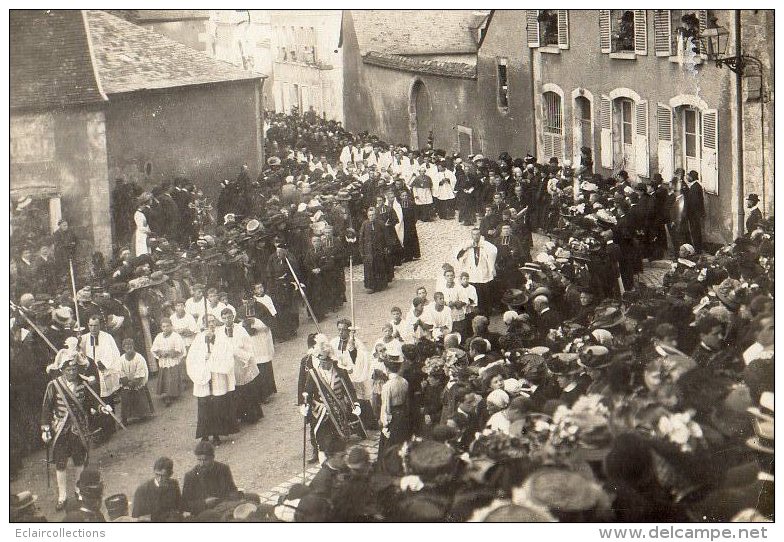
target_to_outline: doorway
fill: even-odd
[[[427,147],[428,143],[428,138],[433,129],[432,111],[429,93],[425,85],[421,80],[417,80],[412,87],[409,112],[410,116],[411,142],[412,148],[423,149]]]

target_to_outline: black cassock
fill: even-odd
[[[363,258],[364,274],[364,286],[369,289],[374,290],[381,290],[387,287],[388,279],[388,267],[386,255],[386,241],[384,233],[384,224],[377,220],[366,220],[361,226],[359,238],[359,248]]]
[[[269,257],[267,268],[269,294],[278,312],[277,319],[277,334],[276,338],[285,340],[294,336],[299,326],[298,306],[296,300],[297,293],[296,291],[295,280],[285,259],[279,258],[276,252]],[[290,252],[288,258],[296,271],[296,265]]]
[[[417,259],[421,257],[419,240],[416,226],[417,220],[417,213],[415,205],[408,203],[401,203],[402,211],[403,219],[402,219],[404,231],[403,240],[403,261],[409,261],[416,258]]]
[[[402,247],[396,232],[395,227],[399,222],[398,217],[393,207],[385,203],[376,207],[378,220],[384,225],[384,232],[387,248],[388,279],[392,280],[394,273],[394,266],[402,264]]]

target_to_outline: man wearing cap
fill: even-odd
[[[194,451],[197,463],[195,467],[186,473],[184,477],[182,491],[182,509],[194,515],[214,506],[222,501],[239,499],[239,493],[233,479],[230,467],[225,464],[215,461],[215,450],[212,444],[208,442],[199,442]]]
[[[699,182],[699,176],[697,172],[693,170],[686,175],[686,184],[684,199],[684,210],[685,218],[688,224],[688,230],[690,235],[691,243],[699,254],[703,248],[702,233],[702,225],[704,220],[705,214],[704,192],[702,186]]]
[[[752,193],[747,196],[746,203],[747,210],[746,227],[746,233],[749,234],[758,228],[758,227],[763,220],[763,216],[761,211],[759,208],[759,195]]]
[[[101,479],[100,473],[97,469],[91,468],[87,468],[80,473],[76,486],[78,498],[77,507],[68,511],[64,519],[65,522],[106,522],[106,519],[101,511],[102,498],[104,489],[104,485]]]
[[[99,410],[108,414],[110,406],[105,408],[97,404],[94,398],[89,392],[80,374],[80,354],[77,350],[65,349],[58,352],[57,367],[61,375],[50,381],[44,394],[40,422],[43,442],[50,447],[51,460],[55,465],[58,490],[57,511],[64,509],[67,497],[66,476],[67,463],[70,457],[75,467],[77,478],[88,461],[90,442],[89,416]]]
[[[472,241],[459,250],[456,255],[460,270],[469,273],[469,282],[475,287],[478,296],[477,305],[479,312],[489,316],[492,305],[492,284],[495,277],[497,250],[496,246],[483,238],[479,228],[473,228],[471,233]]]

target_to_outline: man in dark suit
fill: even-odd
[[[482,399],[481,396],[470,391],[465,391],[462,396],[458,400],[458,405],[456,410],[452,417],[447,421],[447,425],[453,427],[459,431],[457,442],[460,448],[466,450],[474,439],[476,432],[481,431],[482,427],[479,412],[479,407]]]
[[[154,478],[140,485],[134,493],[132,517],[137,518],[145,516],[149,516],[150,521],[155,522],[178,521],[181,515],[180,505],[181,495],[178,482],[172,479],[173,469],[173,461],[167,457],[160,457],[154,464]]]
[[[651,259],[661,259],[666,254],[668,246],[667,242],[666,227],[670,219],[669,192],[666,184],[665,184],[661,175],[657,173],[654,176],[654,182],[657,183],[652,195],[653,199],[653,208],[651,216],[651,251],[650,255]]]
[[[632,222],[629,213],[629,205],[623,201],[617,205],[618,218],[613,237],[615,241],[620,249],[619,270],[623,285],[625,290],[630,290],[634,288],[635,263],[637,258],[637,249],[633,233],[634,231]]]
[[[189,511],[192,515],[196,515],[222,501],[238,499],[240,495],[234,482],[231,470],[228,465],[215,461],[214,456],[214,448],[211,443],[204,441],[199,441],[194,452],[197,458],[197,465],[185,474],[182,491],[182,507],[185,511]]]
[[[536,314],[534,322],[540,341],[545,341],[550,330],[559,328],[563,322],[562,318],[555,310],[550,307],[550,303],[547,297],[543,295],[538,295],[533,300],[533,307]]]
[[[686,175],[686,188],[684,198],[684,207],[685,217],[688,223],[691,239],[691,243],[699,254],[703,248],[702,233],[702,226],[705,215],[704,193],[703,188],[699,182],[699,176],[697,172],[693,170]]]
[[[758,227],[763,220],[763,216],[761,211],[759,208],[759,195],[752,193],[747,196],[746,204],[748,215],[746,219],[746,233],[750,233]]]

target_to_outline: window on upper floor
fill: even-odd
[[[687,9],[683,10],[654,10],[654,45],[657,56],[680,57],[690,48],[694,53],[701,54],[706,53],[702,49],[698,38],[702,31],[715,26],[715,20],[709,10],[702,10]]]
[[[508,109],[509,105],[508,90],[508,83],[507,60],[506,58],[499,58],[497,62],[497,73],[498,95],[498,107],[504,110]]]
[[[623,58],[634,59],[638,55],[647,55],[647,15],[646,10],[599,10],[599,30],[600,46],[602,53],[609,53],[612,58]]]
[[[540,46],[558,46],[558,10],[539,10],[538,20],[539,24],[540,40]]]
[[[611,10],[612,52],[634,52],[634,12],[631,10]]]
[[[528,46],[534,48],[542,48],[542,52],[558,53],[560,49],[569,49],[569,33],[568,10],[526,10],[526,29]]]

